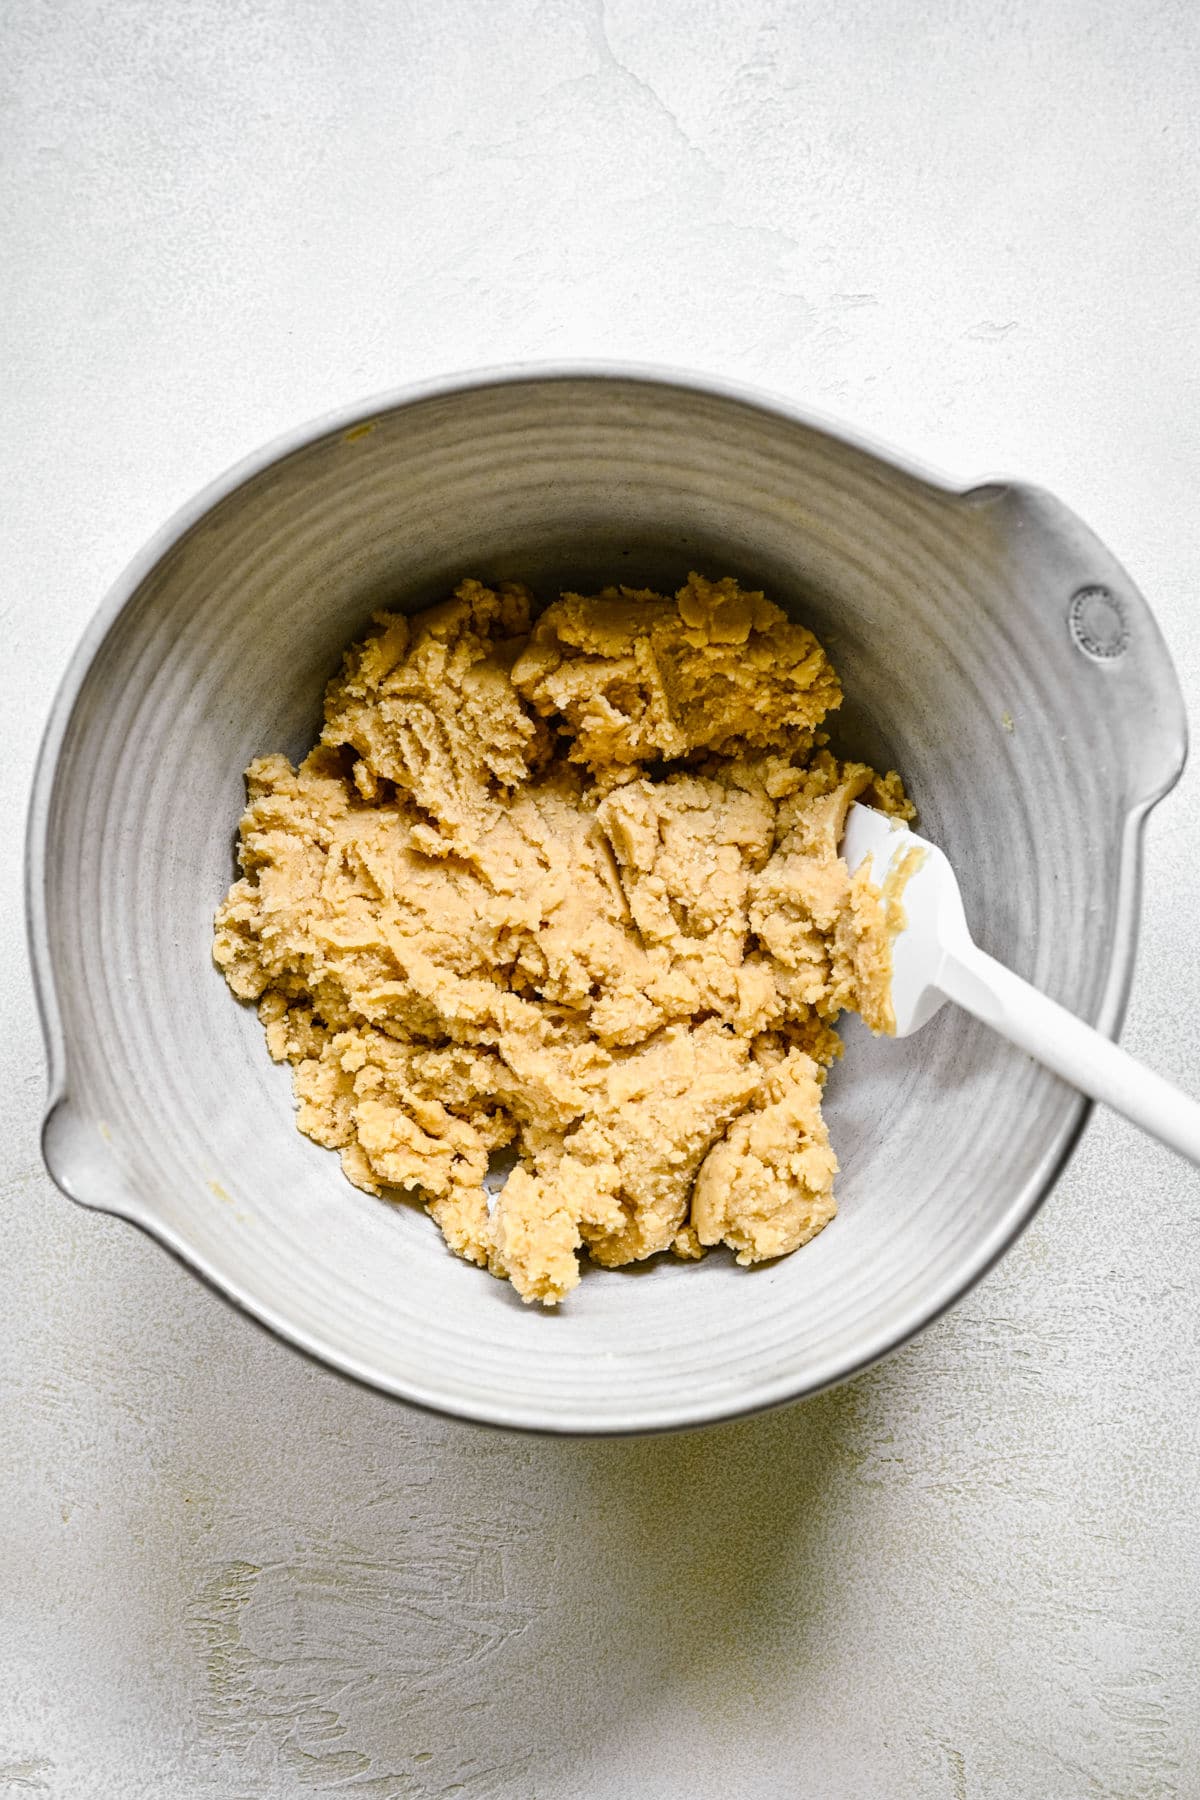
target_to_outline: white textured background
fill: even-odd
[[[126,1225],[72,1209],[41,1173],[35,1137],[44,1079],[20,923],[20,824],[40,724],[69,650],[109,581],[166,515],[228,462],[306,416],[415,377],[518,358],[580,354],[668,360],[758,382],[832,412],[967,481],[1000,471],[1043,481],[1082,513],[1126,562],[1157,610],[1200,723],[1200,15],[1191,0],[693,0],[441,0],[12,0],[1,25],[0,619],[3,625],[0,1085],[3,1360],[0,1394],[0,1795],[5,1800],[289,1800],[293,1797],[638,1800],[813,1796],[815,1800],[1138,1800],[1200,1795],[1200,1179],[1111,1117],[1098,1117],[1058,1191],[1013,1254],[957,1311],[881,1368],[804,1408],[679,1439],[602,1444],[512,1440],[416,1416],[308,1366],[232,1313]],[[1190,776],[1153,821],[1140,963],[1125,1042],[1200,1090],[1200,777]]]

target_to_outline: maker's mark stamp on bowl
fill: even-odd
[[[1068,625],[1076,647],[1095,660],[1108,661],[1121,656],[1128,646],[1130,633],[1124,609],[1114,594],[1105,586],[1093,584],[1080,587],[1072,596],[1068,610]]]

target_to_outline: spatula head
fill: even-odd
[[[943,852],[899,821],[858,802],[850,807],[840,851],[852,874],[869,857],[873,882],[882,890],[892,942],[892,994],[896,1036],[906,1036],[928,1021],[945,1001],[936,981],[945,951],[968,936],[956,877]]]

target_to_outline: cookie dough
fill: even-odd
[[[367,1191],[418,1191],[455,1253],[510,1280],[524,1299],[553,1306],[579,1281],[579,1252],[614,1267],[669,1250],[688,1259],[723,1241],[744,1265],[797,1249],[833,1217],[836,1162],[819,1108],[825,1071],[841,1049],[834,1022],[849,1007],[879,1031],[891,1025],[886,907],[864,874],[851,877],[837,851],[846,811],[856,797],[904,818],[912,813],[898,776],[835,758],[819,728],[842,694],[822,646],[760,593],[693,575],[674,598],[623,588],[561,598],[536,617],[524,586],[463,581],[451,599],[412,618],[383,612],[328,688],[321,740],[297,768],[276,754],[251,764],[239,852],[242,873],[217,913],[214,956],[236,996],[257,1002],[271,1055],[292,1064],[300,1130],[340,1153],[348,1179]],[[503,1152],[513,1167],[491,1210],[484,1180]]]

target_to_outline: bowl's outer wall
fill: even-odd
[[[1172,668],[1145,603],[1098,541],[1048,495],[1000,485],[957,496],[803,421],[718,393],[638,378],[520,378],[437,393],[322,434],[242,480],[163,553],[110,624],[50,728],[31,838],[33,938],[59,1092],[45,1134],[51,1171],[73,1197],[136,1218],[267,1323],[346,1370],[416,1401],[492,1422],[566,1431],[647,1430],[752,1409],[818,1388],[885,1351],[949,1303],[997,1255],[1037,1204],[1084,1118],[1083,1102],[1053,1077],[949,1009],[915,1039],[893,1045],[850,1026],[847,1058],[831,1079],[828,1112],[842,1166],[839,1221],[799,1256],[747,1273],[723,1259],[588,1276],[557,1318],[521,1307],[510,1290],[455,1261],[417,1208],[394,1208],[349,1189],[335,1160],[294,1131],[287,1073],[270,1065],[254,1013],[235,1004],[210,961],[212,911],[231,880],[244,765],[266,749],[300,755],[314,737],[324,681],[380,603],[419,607],[463,574],[529,579],[542,594],[616,580],[672,586],[693,567],[759,584],[823,638],[848,692],[836,733],[844,746],[904,771],[926,830],[951,856],[979,942],[1084,1017],[1117,1027],[1133,956],[1139,823],[1183,763],[1183,710]],[[1107,586],[1125,614],[1128,647],[1106,660],[1084,654],[1068,627],[1071,595],[1090,583]]]

